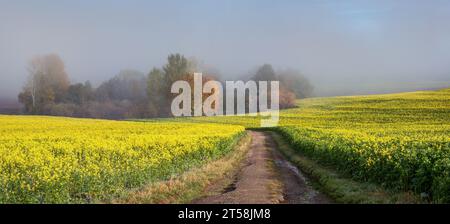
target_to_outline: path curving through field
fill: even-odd
[[[193,203],[206,204],[267,204],[271,203],[298,204],[321,204],[333,202],[327,196],[314,189],[309,183],[308,179],[277,150],[277,145],[269,132],[248,131],[252,138],[252,142],[247,155],[236,174],[233,182],[228,186],[224,187],[220,193],[205,197],[194,201]]]

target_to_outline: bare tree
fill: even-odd
[[[64,63],[58,55],[54,54],[48,54],[50,55],[38,56],[31,60],[28,67],[29,76],[23,90],[19,95],[19,101],[25,105],[27,112],[34,113],[42,113],[43,108],[48,104],[55,103],[62,101],[69,86],[70,85],[68,76],[66,72]]]

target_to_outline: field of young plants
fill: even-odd
[[[145,122],[107,121],[103,120],[24,116],[0,116],[0,203],[88,203],[118,195],[127,190],[150,182],[168,178],[172,175],[186,170],[190,167],[202,164],[229,151],[236,140],[243,132],[244,128],[240,126],[225,125],[159,122]]]
[[[321,163],[334,166],[338,170],[359,180],[375,182],[394,189],[412,191],[434,202],[450,202],[450,89],[435,91],[425,91],[394,94],[322,98],[312,98],[298,101],[298,108],[282,111],[280,115],[280,125],[276,130],[282,134],[299,152],[316,159]],[[194,118],[194,120],[235,124],[241,124],[247,127],[254,128],[259,127],[259,117],[228,117],[214,118]]]

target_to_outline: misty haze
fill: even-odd
[[[450,29],[447,24],[450,19],[450,2],[446,1],[390,1],[282,1],[275,6],[269,1],[226,1],[222,2],[200,1],[189,2],[179,1],[150,2],[138,1],[64,1],[38,1],[0,2],[0,97],[16,99],[28,75],[27,64],[34,56],[52,53],[60,55],[65,64],[71,82],[83,82],[89,79],[95,87],[125,69],[135,69],[146,74],[154,67],[162,66],[167,56],[172,53],[180,53],[188,57],[194,57],[206,65],[215,69],[225,80],[247,74],[261,64],[270,63],[277,69],[293,68],[301,71],[315,86],[315,96],[388,92],[446,87],[450,80]]]

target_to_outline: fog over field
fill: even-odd
[[[446,87],[450,86],[450,1],[394,0],[350,1],[279,1],[237,1],[90,1],[22,0],[12,1],[0,0],[0,98],[16,98],[27,77],[27,64],[34,56],[52,53],[61,55],[72,82],[83,82],[90,79],[95,86],[114,76],[122,69],[136,69],[147,74],[153,66],[162,66],[170,53],[180,53],[188,57],[194,57],[207,67],[214,68],[225,80],[244,75],[263,63],[271,63],[275,69],[291,68],[300,70],[314,85],[316,95],[331,95],[377,93]]]

